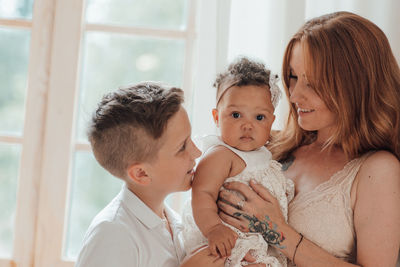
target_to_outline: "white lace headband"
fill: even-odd
[[[281,91],[278,86],[277,83],[279,80],[279,79],[278,75],[274,74],[270,74],[269,84],[271,96],[271,101],[274,108],[276,108],[278,104],[281,97]]]
[[[235,77],[236,76],[230,75],[226,77],[225,77],[224,81],[220,84],[219,84],[216,97],[216,104],[218,105],[219,102],[226,91],[230,88],[236,85],[239,81],[240,80]]]
[[[278,75],[274,74],[270,74],[269,84],[271,96],[271,101],[274,108],[277,106],[281,97],[281,92],[277,84],[279,80],[279,79]],[[226,78],[223,83],[221,83],[218,87],[219,90],[217,91],[216,102],[217,105],[224,94],[228,89],[236,85],[240,80],[236,78],[233,76],[229,77],[226,77]]]

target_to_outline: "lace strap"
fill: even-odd
[[[333,195],[339,193],[339,190],[345,194],[345,202],[350,202],[350,196],[351,186],[360,168],[365,160],[373,152],[368,152],[362,156],[354,159],[349,162],[339,171],[332,175],[330,179],[322,183],[317,186],[312,190],[303,194],[296,196],[291,203],[292,207],[296,209],[300,207],[304,207],[308,206],[312,202],[317,201],[324,195]],[[346,206],[350,206],[346,204]]]
[[[346,191],[345,193],[349,195],[350,193],[352,183],[353,184],[354,180],[357,175],[359,171],[359,170],[364,162],[372,153],[373,152],[368,152],[360,157],[353,160],[346,165],[341,176],[336,178],[336,180],[341,187]]]

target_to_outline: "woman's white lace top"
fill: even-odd
[[[289,223],[296,231],[300,232],[308,239],[327,251],[331,254],[348,262],[355,263],[355,258],[356,238],[354,226],[353,211],[351,206],[350,193],[353,182],[361,166],[368,154],[358,158],[354,159],[346,164],[343,169],[334,174],[329,180],[320,184],[313,190],[303,194],[298,194],[289,205]]]

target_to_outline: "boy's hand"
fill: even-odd
[[[200,249],[199,249],[189,256],[184,260],[180,267],[196,267],[200,266],[215,267],[223,267],[225,262],[225,258],[222,258],[218,256],[212,255],[210,250],[209,247],[204,247]]]
[[[232,230],[228,227],[222,224],[218,224],[213,226],[206,236],[208,240],[211,253],[216,256],[220,255],[222,257],[231,256],[231,251],[234,247],[238,237],[237,233]]]

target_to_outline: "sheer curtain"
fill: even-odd
[[[274,72],[280,74],[283,55],[287,42],[303,23],[310,18],[336,11],[350,11],[365,17],[377,24],[387,35],[396,58],[400,61],[400,17],[397,13],[400,9],[400,0],[327,0],[323,1],[315,0],[254,0],[250,1],[236,0],[200,0],[200,5],[198,37],[198,45],[196,63],[196,73],[194,79],[194,93],[190,109],[194,136],[199,136],[216,132],[211,115],[211,110],[215,104],[215,90],[212,86],[216,73],[225,68],[227,64],[240,55],[244,55],[262,61]],[[276,111],[277,117],[272,128],[279,129],[283,127],[288,108],[286,101],[281,101]]]

